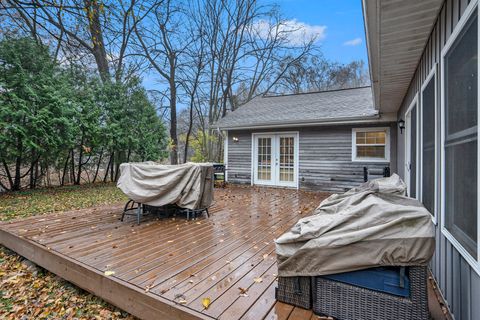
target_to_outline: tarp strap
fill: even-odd
[[[399,282],[400,282],[399,284],[400,288],[404,288],[405,286],[405,278],[404,280],[405,274],[405,267],[400,267],[400,273]]]
[[[300,295],[301,294],[302,294],[301,286],[300,281],[300,277],[296,277],[295,281],[294,282],[294,294]]]

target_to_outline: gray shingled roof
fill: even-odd
[[[222,129],[244,128],[265,126],[286,125],[291,124],[292,126],[297,125],[339,121],[358,120],[373,118],[378,116],[378,111],[374,109],[372,95],[371,87],[363,87],[359,88],[337,90],[309,93],[285,95],[261,97],[257,97],[234,111],[229,113],[223,118],[213,125]]]

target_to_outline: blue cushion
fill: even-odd
[[[373,268],[350,272],[322,276],[322,277],[336,281],[368,289],[403,297],[410,297],[410,284],[408,276],[408,270],[402,273],[400,267],[376,267],[378,268]]]

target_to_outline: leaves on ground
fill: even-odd
[[[240,287],[238,288],[240,291],[239,295],[243,297],[247,297],[248,288],[244,288]]]
[[[262,277],[257,277],[252,280],[256,283],[260,283],[264,281],[263,280]]]
[[[208,298],[203,298],[202,300],[202,304],[205,309],[208,309],[211,303],[211,299],[207,297]]]
[[[101,320],[106,319],[135,319],[134,317],[93,295],[88,293],[64,280],[24,259],[18,255],[0,245],[0,319],[76,319],[80,320],[93,319]],[[126,198],[114,184],[96,184],[92,185],[59,187],[0,194],[0,220],[6,220],[67,210],[84,208],[93,206],[111,204],[124,201]]]
[[[0,221],[2,221],[25,217],[69,210],[116,203],[126,201],[127,199],[120,189],[116,188],[115,184],[107,183],[92,184],[77,186],[69,186],[48,188],[0,194]]]
[[[64,280],[24,259],[6,248],[0,246],[0,319],[76,319],[80,320],[87,319],[135,319],[134,317],[108,304],[102,300],[80,289]]]

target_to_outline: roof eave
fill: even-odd
[[[339,125],[360,124],[384,123],[396,121],[396,114],[393,113],[389,114],[376,115],[367,117],[361,117],[341,118],[321,120],[296,122],[268,123],[249,125],[240,125],[236,126],[226,125],[216,125],[212,126],[214,129],[230,131],[231,130],[265,129],[276,128],[306,127],[317,126]]]
[[[380,15],[379,4],[379,0],[362,0],[362,6],[364,22],[364,26],[366,38],[369,67],[374,108],[379,111],[380,101],[379,78],[380,73],[378,60],[380,55],[379,52],[379,32],[378,23]]]

